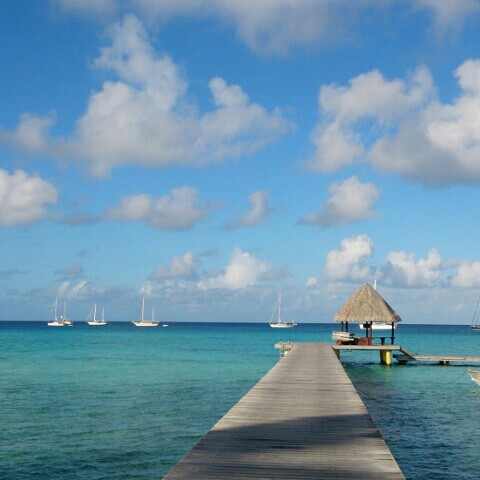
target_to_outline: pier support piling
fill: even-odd
[[[392,351],[390,350],[380,350],[380,361],[382,365],[391,366],[392,364]]]

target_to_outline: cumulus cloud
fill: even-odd
[[[475,262],[471,263],[465,262],[461,262],[461,264],[459,265],[455,274],[451,280],[451,286],[456,287],[470,288],[475,287],[480,287],[480,262]]]
[[[441,256],[436,249],[432,249],[427,255],[426,259],[415,260],[415,253],[408,254],[402,251],[389,253],[386,259],[386,263],[381,270],[381,281],[388,285],[398,287],[412,287],[423,288],[437,286],[439,281],[443,266]]]
[[[181,256],[174,256],[171,261],[170,266],[157,268],[149,277],[150,280],[186,280],[191,281],[198,280],[199,276],[199,272],[198,271],[201,265],[200,260],[194,256],[192,252],[188,252]]]
[[[378,199],[380,195],[379,189],[373,183],[362,183],[354,176],[340,183],[333,184],[329,189],[331,196],[323,205],[321,211],[307,216],[301,219],[298,223],[317,226],[324,228],[339,224],[353,223],[374,217],[375,213],[372,209],[373,205]]]
[[[58,196],[57,189],[51,184],[36,176],[29,175],[22,170],[18,170],[11,174],[6,170],[0,169],[0,226],[11,227],[30,224],[38,221],[46,217],[48,213],[47,209],[48,205],[56,203]]]
[[[393,0],[388,2],[380,0],[359,0],[355,2],[348,0],[290,0],[262,1],[248,0],[236,1],[214,0],[132,0],[125,2],[118,0],[51,0],[54,6],[64,12],[83,16],[88,15],[103,16],[114,11],[136,11],[151,22],[156,20],[163,23],[177,16],[184,16],[200,18],[213,18],[222,23],[233,27],[237,37],[255,52],[265,55],[284,55],[299,47],[324,46],[349,37],[365,14],[371,16],[377,14],[382,15],[385,9],[395,7],[397,16],[403,11],[410,16],[416,11],[431,13],[434,28],[440,32],[462,26],[466,19],[479,11],[479,0]]]
[[[346,0],[290,0],[264,1],[260,2],[253,0],[232,1],[216,0],[202,0],[162,1],[140,0],[138,4],[142,13],[150,18],[155,17],[161,21],[177,15],[217,18],[220,22],[233,26],[238,38],[256,53],[267,55],[285,55],[296,47],[322,45],[338,37],[338,33],[354,22],[355,14],[362,9],[358,2],[353,3]],[[372,3],[373,0],[364,0],[363,3]]]
[[[477,0],[457,0],[453,2],[449,0],[412,0],[413,6],[419,9],[425,9],[431,12],[433,16],[433,27],[442,31],[460,27],[468,18],[480,11],[480,2]]]
[[[330,251],[327,255],[326,261],[323,273],[329,280],[336,281],[352,282],[369,280],[372,276],[372,268],[364,263],[372,257],[374,245],[371,239],[365,235],[357,235],[352,237],[341,240],[340,249]]]
[[[270,113],[260,105],[252,102],[240,86],[227,84],[221,77],[214,78],[208,83],[215,108],[200,115],[194,105],[189,104],[188,85],[179,68],[167,54],[157,54],[151,45],[144,27],[136,17],[128,14],[122,22],[110,28],[111,45],[102,49],[94,63],[97,68],[113,74],[116,79],[105,81],[101,90],[91,94],[86,111],[76,122],[75,132],[68,138],[50,137],[49,130],[53,123],[53,117],[41,118],[31,114],[22,116],[16,131],[0,131],[0,140],[33,153],[49,155],[58,159],[85,160],[92,175],[104,176],[118,166],[133,164],[152,167],[162,167],[174,164],[200,166],[252,153],[275,141],[293,127],[277,107]]]
[[[255,226],[260,224],[265,221],[268,215],[274,210],[268,206],[269,192],[265,191],[255,191],[249,195],[248,200],[250,204],[250,209],[239,218],[234,220],[227,224],[227,228],[238,228]]]
[[[157,229],[173,231],[186,230],[192,228],[206,217],[213,207],[206,204],[201,201],[199,197],[198,192],[195,188],[188,186],[184,186],[172,190],[169,195],[157,198],[154,198],[147,194],[140,194],[122,198],[119,207],[108,207],[105,212],[105,217],[113,221],[140,222],[144,222]]]
[[[319,171],[335,171],[346,165],[362,161],[369,163],[378,170],[398,174],[422,183],[441,185],[457,183],[480,183],[480,120],[477,114],[480,107],[480,60],[472,59],[464,62],[454,73],[462,92],[452,103],[443,103],[438,100],[429,71],[420,69],[408,80],[387,80],[377,71],[366,73],[351,80],[348,87],[335,85],[322,86],[319,101],[323,117],[312,134],[312,141],[318,147],[307,163],[309,168]]]
[[[238,290],[257,285],[272,271],[272,266],[268,263],[255,257],[254,255],[248,252],[244,252],[237,246],[231,256],[230,261],[224,270],[211,275],[207,278],[201,280],[198,284],[199,288],[206,290],[211,289],[217,289]]]
[[[386,80],[381,73],[375,70],[358,76],[350,80],[348,87],[336,85],[337,84],[321,86],[319,97],[319,104],[322,118],[310,138],[317,148],[315,154],[308,160],[307,165],[311,170],[326,171],[333,171],[358,160],[364,155],[366,147],[362,142],[361,133],[354,130],[355,124],[361,120],[375,121],[381,126],[387,127],[392,125],[412,109],[418,108],[431,93],[432,89],[430,74],[424,69],[419,69],[413,76],[409,85],[398,79],[391,81]]]

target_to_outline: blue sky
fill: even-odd
[[[47,320],[55,297],[66,301],[73,320],[84,320],[94,301],[104,306],[110,320],[131,321],[143,295],[164,321],[268,321],[278,292],[283,292],[286,318],[302,322],[328,322],[350,294],[363,283],[377,280],[380,292],[408,323],[469,323],[480,291],[479,221],[480,215],[480,0],[363,0],[358,2],[323,0],[232,1],[208,0],[148,1],[6,0],[0,8],[0,320]]]

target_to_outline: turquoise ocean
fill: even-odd
[[[170,323],[168,328],[139,329],[128,323],[111,323],[105,327],[93,327],[77,322],[73,328],[48,328],[45,322],[0,322],[0,480],[61,479],[95,480],[104,479],[159,479],[279,360],[274,345],[278,340],[331,342],[332,324],[300,324],[295,329],[280,332],[264,324],[198,323]],[[449,366],[412,365],[387,367],[379,365],[378,353],[348,352],[342,354],[342,361],[407,479],[480,479],[480,388],[469,379],[467,365]],[[466,326],[443,326],[400,324],[395,342],[416,353],[480,354],[480,332],[473,332]]]

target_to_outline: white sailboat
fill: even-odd
[[[136,320],[132,321],[133,324],[138,327],[156,327],[160,324],[154,320],[154,308],[152,305],[152,316],[151,320],[145,319],[144,318],[144,297],[142,297],[142,305],[141,316],[141,320]]]
[[[60,317],[60,320],[57,315],[57,308],[58,302],[56,298],[54,305],[54,319],[46,324],[51,327],[62,327],[66,326]]]
[[[69,326],[72,327],[73,325],[73,321],[66,316],[66,302],[64,301],[63,315],[59,318],[61,318],[61,320],[65,326]]]
[[[286,322],[282,320],[281,315],[281,294],[279,294],[279,296],[272,313],[272,316],[269,323],[270,327],[275,328],[292,328],[294,327],[298,324],[294,322]],[[277,309],[278,306],[278,317],[276,322],[273,321],[274,316]]]
[[[479,298],[477,302],[475,310],[471,323],[470,328],[475,331],[480,331],[480,295]]]
[[[101,319],[96,319],[97,304],[95,303],[88,317],[86,322],[88,325],[95,326],[103,326],[108,324],[104,317],[104,308],[102,308],[102,314]]]

